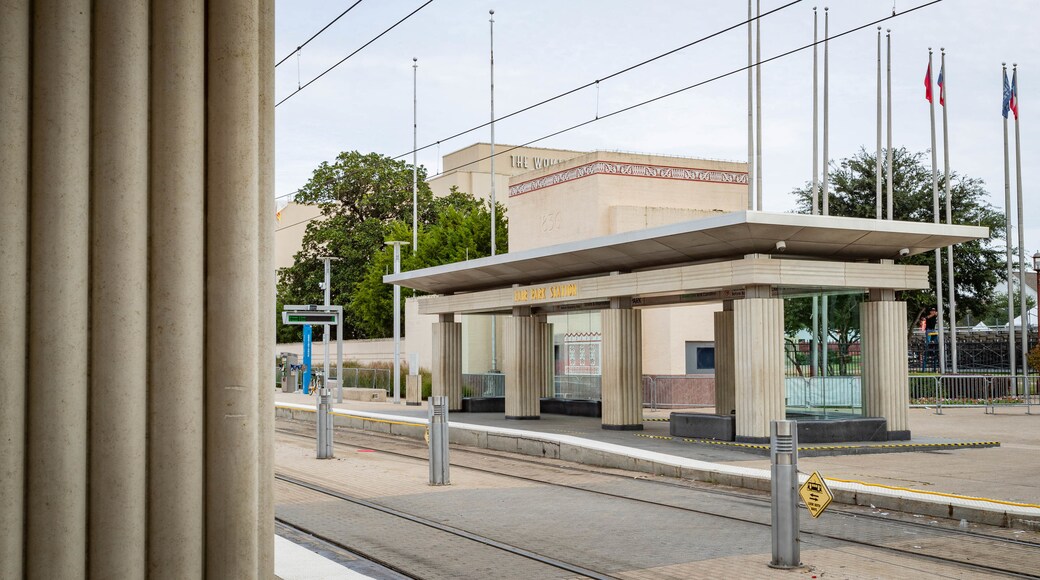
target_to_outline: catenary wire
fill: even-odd
[[[433,0],[427,0],[427,1],[376,36],[318,75],[304,84],[284,98],[277,102],[274,106],[277,107],[315,82],[347,60],[383,36],[433,2]]]
[[[680,51],[703,42],[787,8],[803,0],[793,0],[793,1],[750,19],[748,19],[698,39],[617,71],[606,76],[540,101],[499,117],[495,121],[501,121],[564,97],[592,86],[598,86],[600,82],[613,78]],[[492,120],[438,140],[393,158],[400,159],[415,152],[421,151],[434,146],[438,146],[443,142],[456,138],[476,130],[489,126]],[[298,190],[278,196],[276,200],[295,195],[302,190]]]
[[[825,40],[819,40],[776,55],[772,57],[715,76],[710,78],[606,114],[601,115],[501,151],[496,151],[495,156],[504,155],[512,151],[559,135],[616,115],[620,114],[722,79],[746,71],[750,68],[789,56],[817,45],[822,44]],[[847,30],[830,37],[828,40],[832,41],[858,31],[939,3],[945,0],[931,0],[931,1],[914,7]],[[490,159],[492,155],[488,155],[443,171],[438,174],[428,177],[436,177]],[[277,231],[312,221],[321,216],[316,216],[275,230]]]
[[[300,45],[293,51],[277,62],[275,66],[276,68],[294,55],[300,52],[303,47],[304,47],[350,11],[364,0],[356,0],[353,4],[328,23],[317,32]]]

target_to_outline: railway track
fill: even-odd
[[[1038,536],[1029,532],[1028,540],[1000,535],[1009,531],[996,529],[985,532],[945,527],[934,521],[897,520],[868,512],[833,508],[819,521],[802,516],[800,537],[804,548],[860,547],[915,559],[923,565],[937,563],[976,573],[1019,578],[1040,578],[1040,543],[1032,540]],[[728,490],[620,472],[487,451],[452,448],[452,467],[605,498],[663,510],[677,518],[696,516],[726,520],[735,524],[770,527],[769,499],[766,495]],[[291,485],[371,511],[453,537],[452,546],[477,545],[553,569],[553,574],[520,575],[516,577],[571,577],[612,578],[613,566],[598,566],[593,563],[569,562],[472,532],[344,494],[328,486],[296,476],[280,474],[276,477],[284,485]],[[375,450],[388,455],[426,462],[426,448],[419,442],[392,436],[350,431],[351,443],[337,443],[337,447]],[[279,434],[313,440],[313,434],[305,427],[280,421]],[[378,562],[386,559],[353,546],[341,546]],[[412,577],[426,577],[395,568],[387,566]],[[304,530],[317,537],[323,537],[319,530]],[[572,483],[578,474],[581,484]]]

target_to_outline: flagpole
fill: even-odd
[[[818,36],[818,15],[817,8],[813,6],[813,20],[814,26],[813,45],[813,153],[812,170],[813,174],[812,181],[812,208],[811,213],[815,215],[819,214],[819,173],[818,126],[818,50],[817,46]],[[819,376],[819,296],[813,294],[811,321],[812,326],[811,343],[812,350],[811,359],[812,376]]]
[[[490,196],[491,242],[490,248],[491,256],[496,256],[496,232],[497,212],[495,190],[496,177],[495,172],[495,126],[494,103],[494,65],[493,46],[494,10],[489,10],[490,18],[490,115],[490,171],[491,185]],[[497,316],[493,314],[491,318],[491,371],[497,372]]]
[[[1029,330],[1027,304],[1026,305],[1025,263],[1024,220],[1021,163],[1020,138],[1017,85],[1017,63],[1013,63],[1012,97],[1016,105],[1014,110],[1015,117],[1017,211],[1019,264],[1019,292],[1020,314],[1022,327],[1021,338],[1021,361],[1023,372],[1024,387],[1023,392],[1027,398],[1027,411],[1030,392],[1029,385],[1029,372],[1027,356],[1028,352]]]
[[[881,173],[882,163],[882,105],[881,42],[881,28],[879,25],[877,36],[877,112],[876,116],[877,122],[876,149],[876,219],[880,220],[883,216],[882,203],[882,177]]]
[[[412,185],[413,193],[413,237],[412,248],[413,256],[417,251],[417,158],[417,62],[417,58],[413,57],[413,181]]]
[[[756,124],[757,131],[756,138],[756,156],[757,160],[756,179],[756,210],[762,211],[763,182],[762,143],[761,84],[761,70],[760,66],[761,60],[761,0],[757,0],[756,27]]]
[[[817,23],[818,19],[817,8],[813,6],[813,21],[814,25],[813,44],[813,134],[812,139],[813,154],[812,169],[813,173],[812,184],[812,208],[811,212],[814,216],[819,213],[819,188],[818,179],[819,173],[818,160],[819,156],[818,143],[818,63],[817,35],[818,25]]]
[[[950,179],[947,104],[948,97],[946,89],[948,81],[945,71],[945,49],[941,47],[941,74],[943,81],[940,91],[940,104],[942,105],[944,153],[945,211],[947,225],[952,225],[952,201]],[[947,281],[948,301],[950,313],[951,369],[955,375],[958,371],[957,325],[953,244],[946,247],[947,261]]]
[[[1012,231],[1012,207],[1010,179],[1008,134],[1007,101],[1010,97],[1010,88],[1008,84],[1006,70],[1006,63],[1002,63],[1003,85],[1008,94],[1004,97],[1003,124],[1004,150],[1004,179],[1005,201],[1006,250],[1007,272],[1007,302],[1009,350],[1009,366],[1010,376],[1015,376],[1017,371],[1015,329],[1013,324],[1014,314],[1013,272],[1012,265],[1013,258]]]
[[[932,57],[932,51],[929,47],[929,56],[926,80],[927,94],[929,104],[931,127],[931,154],[933,201],[933,220],[935,224],[939,224],[940,205],[939,200],[936,149],[936,134],[934,100],[932,93],[932,77],[931,73]],[[935,248],[935,270],[938,347],[940,373],[945,374],[946,370],[945,355],[944,322],[942,288],[942,272],[941,249]]]
[[[752,0],[748,0],[748,84],[747,93],[748,123],[747,127],[748,135],[748,201],[747,210],[754,210],[755,171],[754,166],[755,161],[754,144],[754,104],[753,81],[754,77],[753,62],[753,5]]]
[[[823,91],[823,146],[822,169],[822,212],[825,216],[829,215],[829,7],[824,7],[825,13]],[[821,300],[821,330],[823,345],[821,365],[822,369],[822,376],[827,377],[829,373],[829,298],[825,293]]]
[[[894,220],[893,186],[893,161],[892,138],[892,96],[891,91],[892,87],[891,70],[891,38],[890,29],[886,29],[887,59],[887,101],[886,105],[887,115],[887,211],[889,220]]]

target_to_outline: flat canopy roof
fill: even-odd
[[[450,264],[384,276],[384,282],[437,294],[475,291],[621,271],[626,272],[667,267],[710,260],[741,258],[749,253],[775,254],[778,241],[786,243],[785,255],[806,257],[843,262],[899,258],[899,251],[905,248],[912,255],[989,236],[988,227],[952,225],[813,215],[741,211],[695,220]]]

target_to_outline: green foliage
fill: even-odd
[[[301,249],[294,258],[294,265],[279,271],[277,304],[279,312],[283,304],[322,304],[325,296],[319,286],[324,276],[324,265],[319,257],[332,256],[339,258],[332,265],[331,294],[333,303],[345,306],[344,338],[364,338],[357,316],[346,304],[362,278],[373,256],[382,250],[392,224],[405,222],[410,231],[412,211],[412,165],[376,153],[364,154],[353,151],[339,154],[334,161],[322,163],[314,172],[311,178],[295,197],[295,202],[318,204],[323,216],[308,223]],[[418,170],[418,214],[420,225],[428,223],[435,213],[435,202],[426,180],[426,171],[421,166]],[[278,325],[278,340],[284,342],[301,340],[301,327]]]
[[[1006,293],[1002,293],[996,295],[989,305],[989,308],[981,318],[982,321],[989,326],[1002,326],[1008,324],[1008,298]],[[1020,293],[1016,291],[1013,296],[1012,306],[1014,317],[1018,317],[1020,310]],[[1027,310],[1031,309],[1035,306],[1035,302],[1034,298],[1030,296],[1026,296]]]
[[[418,249],[414,253],[408,248],[402,248],[401,271],[407,271],[462,261],[490,255],[490,214],[489,205],[453,188],[448,196],[434,200],[434,222],[421,226],[418,236]],[[350,307],[363,333],[369,338],[388,337],[393,335],[392,286],[383,282],[383,276],[393,271],[393,247],[386,247],[375,254],[350,300]],[[508,226],[502,205],[497,203],[498,223],[496,230],[497,250],[507,252]],[[388,240],[411,240],[410,224],[398,222],[391,225]],[[415,294],[411,289],[401,288],[402,299]]]
[[[962,320],[968,316],[978,320],[990,309],[995,289],[1005,268],[1003,248],[995,247],[997,240],[1005,239],[1004,220],[1002,215],[991,207],[986,200],[989,196],[983,181],[951,172],[952,217],[954,223],[987,226],[990,230],[990,238],[958,245],[954,248],[957,313]],[[875,155],[862,149],[857,154],[830,166],[829,173],[832,189],[829,204],[830,215],[874,219],[876,210]],[[904,147],[893,151],[894,215],[898,221],[933,222],[933,192],[930,159],[925,153],[910,153]],[[901,292],[900,299],[907,302],[908,329],[927,308],[936,304],[934,285],[936,264],[934,251],[899,259],[902,264],[926,265],[929,269],[929,279],[933,285],[930,290]],[[798,199],[798,213],[811,213],[811,183],[804,188],[792,192]],[[941,199],[945,188],[944,177],[940,173],[938,185]],[[941,221],[945,221],[945,207],[940,205]],[[943,287],[944,308],[948,290]]]
[[[828,366],[837,365],[836,370],[839,375],[848,374],[848,366],[852,359],[848,347],[860,340],[860,331],[859,306],[863,299],[861,295],[855,294],[828,295],[828,317],[827,343],[837,343],[838,349],[837,353],[829,351]],[[811,331],[813,297],[807,296],[787,299],[784,305],[785,333],[792,337],[800,331]],[[799,356],[796,360],[804,364],[809,362],[810,356],[803,357]],[[818,303],[822,308],[822,299]]]

